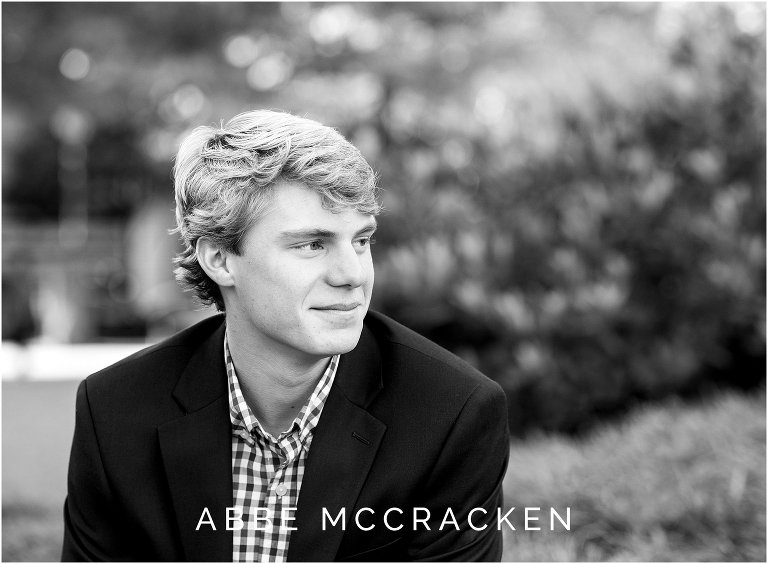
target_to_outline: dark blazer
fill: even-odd
[[[502,502],[501,486],[509,450],[505,396],[499,386],[444,349],[380,314],[369,311],[358,347],[342,356],[336,378],[315,431],[306,466],[288,551],[290,561],[371,560],[500,560],[502,535],[496,526],[496,509]],[[77,391],[75,435],[70,460],[62,560],[232,561],[232,532],[226,530],[225,509],[232,504],[231,435],[223,351],[224,315],[216,315],[85,379]],[[477,506],[486,509],[488,527],[478,532],[467,526],[467,512]],[[420,523],[414,532],[411,520],[413,506],[430,509],[429,532]],[[322,507],[334,518],[345,508],[346,530],[328,523],[322,531]],[[209,509],[217,530],[205,525],[195,530],[205,506]],[[454,512],[460,531],[450,522],[438,531],[448,507]],[[391,513],[388,523],[399,531],[389,530],[382,521],[385,510],[399,507],[405,514]],[[355,526],[355,512],[362,507],[373,509],[360,514],[360,525],[376,527],[366,532]],[[475,512],[473,525],[481,527],[483,512]]]

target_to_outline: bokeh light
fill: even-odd
[[[279,52],[267,55],[258,59],[248,68],[247,75],[247,80],[249,85],[256,90],[263,91],[271,90],[282,84],[291,77],[293,70],[293,61],[284,53]]]
[[[353,6],[344,4],[333,4],[322,8],[314,13],[309,23],[309,31],[313,39],[320,44],[330,44],[338,42],[345,38],[357,24],[357,15]]]
[[[66,104],[58,107],[53,113],[50,120],[50,124],[51,130],[57,138],[70,145],[78,145],[87,141],[91,136],[93,132],[93,121],[85,111],[71,105]]]
[[[59,69],[62,75],[71,80],[76,81],[84,79],[89,73],[91,66],[91,59],[85,51],[77,48],[69,48],[62,56],[59,63]]]
[[[504,115],[506,108],[506,94],[501,88],[490,85],[481,87],[475,99],[474,110],[474,115],[477,120],[483,123],[490,125],[497,122]]]
[[[259,54],[259,46],[256,40],[252,37],[248,35],[239,35],[229,39],[225,44],[224,49],[225,57],[230,64],[236,67],[246,67],[250,65],[255,61]]]

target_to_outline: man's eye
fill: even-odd
[[[321,241],[313,241],[294,247],[299,250],[314,251],[322,250],[323,247]]]
[[[375,238],[374,236],[370,236],[368,237],[364,237],[357,240],[357,244],[361,247],[365,247],[371,245],[375,243]]]

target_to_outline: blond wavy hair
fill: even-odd
[[[203,126],[196,129],[183,141],[177,154],[174,169],[177,232],[184,247],[174,260],[176,277],[183,288],[193,292],[203,304],[214,304],[221,312],[225,308],[219,286],[207,276],[197,260],[196,245],[199,238],[208,237],[228,252],[239,254],[244,235],[268,208],[278,181],[300,182],[319,193],[324,207],[333,211],[352,208],[366,215],[377,215],[381,210],[375,173],[358,150],[337,131],[318,122],[277,111],[260,110],[241,113],[219,128]]]

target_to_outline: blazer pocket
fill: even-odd
[[[404,561],[405,557],[402,550],[403,537],[397,537],[397,538],[383,545],[352,554],[339,559],[339,561],[378,562]]]

